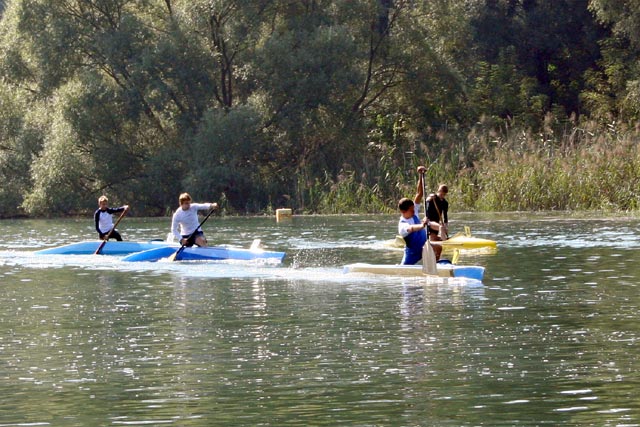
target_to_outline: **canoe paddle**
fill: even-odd
[[[200,228],[207,220],[214,211],[216,209],[211,209],[207,215],[205,217],[188,237],[187,239],[187,243],[181,245],[181,247],[174,253],[170,256],[168,258],[169,261],[176,261],[176,257],[183,251],[186,246],[188,242],[195,234]]]
[[[435,253],[433,249],[429,240],[429,231],[427,226],[426,232],[427,236],[427,241],[426,241],[422,251],[422,258],[423,264],[422,269],[424,273],[431,275],[438,275],[436,261]],[[427,209],[426,190],[424,176],[424,172],[421,175],[422,180],[422,184],[425,216],[427,215]]]
[[[94,255],[100,254],[101,251],[110,237],[112,233],[116,228],[119,223],[125,215],[128,210],[129,209],[125,209],[119,217],[114,225],[108,233],[104,238],[102,242],[99,246],[94,253]]]

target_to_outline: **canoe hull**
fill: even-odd
[[[125,241],[120,242],[116,241],[107,241],[99,254],[106,255],[114,255],[119,256],[147,250],[164,246],[168,246],[166,242],[158,241],[141,242]],[[36,251],[35,254],[42,255],[93,255],[103,241],[85,241]]]
[[[212,246],[210,247],[198,247],[184,248],[176,258],[175,261],[207,261],[230,260],[238,260],[245,261],[261,259],[268,259],[278,263],[282,262],[285,256],[285,252],[267,251],[260,249],[249,249],[230,247]],[[178,251],[179,247],[168,246],[166,247],[153,248],[125,256],[122,260],[126,262],[156,262],[162,259],[169,257]]]
[[[496,242],[492,240],[461,235],[452,237],[447,240],[442,242],[443,249],[468,249],[491,248],[496,248],[497,246]]]
[[[422,265],[389,265],[377,264],[358,263],[345,266],[343,270],[346,273],[359,273],[376,274],[397,276],[412,277],[431,276],[423,272]],[[483,280],[485,268],[481,266],[467,266],[448,264],[437,264],[438,277],[451,277],[471,279],[481,281]]]
[[[457,235],[448,239],[448,240],[440,242],[431,242],[435,245],[441,245],[444,250],[463,249],[468,250],[486,248],[497,248],[497,243],[492,240],[473,237],[461,235]],[[391,246],[399,248],[404,248],[406,245],[404,239],[397,235]]]
[[[124,256],[123,261],[134,262],[144,261],[149,262],[154,262],[173,255],[181,246],[161,241],[138,242],[128,241],[108,241],[103,247],[100,253],[102,255]],[[284,252],[267,251],[259,248],[248,249],[222,246],[184,248],[176,260],[244,260],[267,259],[282,262],[285,256]],[[86,241],[35,251],[36,255],[92,255],[100,245],[102,241]]]

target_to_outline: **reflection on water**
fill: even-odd
[[[455,216],[478,236],[498,240],[499,248],[494,254],[480,251],[462,254],[460,263],[486,266],[484,284],[425,283],[422,279],[342,274],[342,265],[354,262],[396,263],[402,254],[383,245],[394,229],[395,217],[296,217],[291,223],[277,224],[272,218],[218,219],[207,232],[212,241],[247,246],[257,237],[271,248],[288,252],[284,266],[243,263],[123,263],[113,256],[37,257],[31,250],[94,237],[85,221],[0,221],[3,236],[24,236],[23,242],[0,242],[0,318],[3,326],[0,335],[0,425],[341,425],[640,425],[640,406],[634,392],[640,384],[636,347],[640,336],[637,256],[640,234],[635,219],[616,221],[619,226],[595,237],[593,220],[547,216],[486,218],[468,214]],[[129,240],[155,238],[166,233],[167,221],[130,218],[119,228]]]

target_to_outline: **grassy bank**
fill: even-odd
[[[624,129],[612,124],[602,126],[592,124],[583,126],[570,126],[559,132],[549,130],[538,134],[510,131],[482,134],[472,133],[467,136],[464,152],[442,159],[431,165],[427,179],[428,187],[433,189],[442,181],[450,186],[449,201],[459,211],[568,211],[572,210],[591,211],[638,211],[640,194],[640,133],[635,129]],[[379,171],[379,182],[368,183],[354,172],[346,172],[337,180],[326,179],[312,188],[315,211],[322,213],[363,212],[395,212],[395,202],[402,196],[412,197],[415,192],[415,169],[381,164],[387,169]]]

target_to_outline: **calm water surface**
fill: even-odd
[[[455,214],[452,232],[468,224],[475,236],[496,239],[500,248],[495,252],[463,253],[460,263],[487,267],[483,284],[426,283],[423,279],[343,275],[341,266],[354,262],[398,263],[402,253],[384,245],[394,235],[396,216],[295,217],[291,222],[277,224],[274,218],[211,218],[204,227],[210,241],[247,247],[258,237],[267,248],[288,252],[283,266],[237,263],[126,263],[109,256],[34,256],[33,250],[94,238],[91,220],[0,220],[0,426],[219,425],[410,426],[543,425],[640,426],[639,282],[640,221],[634,218],[605,221],[565,215],[497,215]],[[170,219],[125,218],[119,228],[126,240],[165,238]]]

